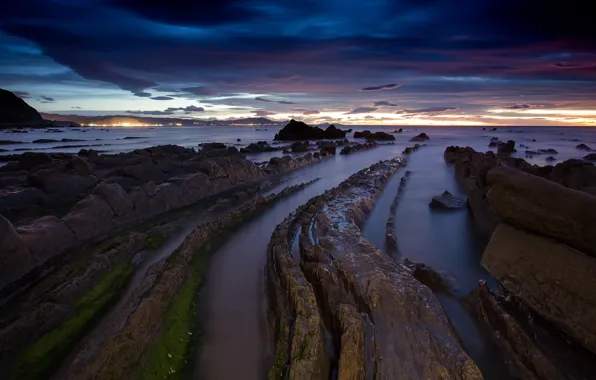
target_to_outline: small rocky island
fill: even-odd
[[[303,122],[292,119],[279,133],[275,135],[275,140],[309,140],[332,139],[341,139],[345,138],[346,132],[339,129],[332,124],[330,125],[324,130],[318,127],[312,127]]]

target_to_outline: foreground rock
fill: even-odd
[[[486,196],[493,211],[501,218],[511,224],[545,236],[556,238],[592,256],[596,256],[596,197],[590,195],[583,192],[570,189],[549,180],[508,168],[498,167],[488,172],[487,179],[490,188]]]
[[[22,214],[22,210],[32,211],[49,209],[45,216],[37,217],[15,224],[28,254],[16,254],[12,248],[0,250],[0,259],[7,271],[0,279],[0,288],[19,278],[34,267],[72,247],[101,238],[117,230],[162,213],[189,205],[205,198],[302,167],[313,164],[328,156],[327,152],[306,155],[295,159],[291,157],[274,157],[262,168],[247,160],[233,148],[214,146],[205,147],[200,151],[172,146],[154,147],[123,154],[99,156],[94,152],[85,152],[85,156],[71,155],[60,156],[38,155],[23,155],[15,166],[30,169],[21,176],[32,186],[27,187],[16,185],[9,189],[0,190],[0,211],[14,217]],[[53,207],[67,208],[60,214],[52,215]]]
[[[329,379],[332,366],[336,366],[343,379],[360,379],[367,373],[371,378],[430,379],[448,378],[457,379],[482,379],[480,371],[461,347],[452,327],[433,293],[414,278],[411,270],[378,250],[361,235],[360,227],[373,206],[375,197],[399,165],[399,161],[393,160],[380,163],[356,174],[336,188],[311,200],[277,227],[268,248],[267,281],[271,297],[272,319],[271,326],[276,336],[276,361],[268,376],[274,379]],[[292,240],[300,226],[299,252],[292,252]],[[336,357],[329,357],[328,352],[336,352]]]
[[[292,119],[285,127],[281,129],[279,133],[275,135],[275,140],[307,140],[330,139],[341,139],[345,138],[345,132],[337,128],[333,125],[330,125],[326,130],[316,127],[312,127],[302,122]]]
[[[508,155],[512,153],[516,152],[515,145],[515,141],[511,140],[509,140],[505,143],[501,143],[503,142],[498,143],[498,153]]]
[[[196,262],[207,264],[210,253],[224,241],[228,233],[268,208],[275,202],[305,187],[308,183],[286,188],[282,192],[264,197],[257,197],[244,203],[241,207],[200,225],[189,234],[170,257],[162,259],[149,267],[138,287],[128,295],[121,308],[113,312],[78,348],[65,367],[60,371],[59,378],[74,380],[142,378],[154,377],[159,378],[179,372],[189,367],[185,360],[196,342],[189,331],[193,326],[191,321],[196,318],[193,304],[195,297],[191,298],[186,309],[173,309],[173,305],[185,297],[183,293],[197,293],[203,274],[201,269],[197,269]],[[176,321],[185,325],[176,325],[174,329],[168,323],[168,316],[173,312],[184,314]],[[163,349],[173,347],[163,342],[176,342],[179,356],[173,356],[171,352]]]
[[[365,131],[358,131],[354,133],[354,138],[365,138],[369,140],[377,140],[394,141],[395,139],[396,138],[392,135],[385,132],[378,132],[372,133],[372,132],[368,130],[363,130]]]
[[[467,198],[464,196],[453,196],[449,191],[445,191],[441,194],[433,197],[430,203],[430,207],[440,209],[456,209],[465,207],[467,204]]]
[[[596,300],[596,260],[589,256],[562,243],[506,225],[501,223],[494,232],[482,258],[482,265],[510,291],[525,301],[531,308],[568,334],[581,344],[596,353],[596,316],[593,311]]]
[[[480,281],[479,285],[471,294],[466,297],[465,302],[472,313],[483,325],[485,330],[499,348],[511,373],[516,378],[538,380],[576,380],[592,378],[594,356],[578,345],[570,342],[519,301],[508,292],[504,295],[496,294],[489,289],[485,281]]]

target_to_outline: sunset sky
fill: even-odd
[[[588,2],[573,0],[562,2],[495,0],[472,1],[456,0],[374,0],[362,1],[332,0],[224,0],[210,1],[149,0],[22,0],[3,3],[0,15],[0,86],[16,93],[41,112],[87,115],[150,115],[220,119],[261,116],[282,120],[292,117],[314,123],[462,125],[500,124],[513,125],[596,125],[596,24]]]

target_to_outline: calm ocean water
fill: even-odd
[[[490,275],[479,264],[487,240],[477,233],[473,219],[466,209],[446,213],[433,211],[428,205],[432,196],[447,190],[455,194],[462,193],[454,178],[453,168],[443,162],[444,147],[451,145],[470,146],[480,151],[487,151],[491,137],[497,137],[502,141],[515,140],[518,146],[517,156],[539,165],[544,165],[549,154],[526,158],[524,144],[531,150],[554,148],[559,152],[555,156],[558,162],[571,158],[581,158],[587,153],[575,148],[581,142],[596,149],[596,129],[564,127],[500,127],[495,131],[473,127],[405,127],[403,134],[396,134],[396,143],[346,156],[337,155],[318,164],[287,174],[279,188],[319,178],[314,184],[278,203],[264,214],[244,226],[228,239],[225,245],[214,253],[205,285],[201,322],[205,327],[204,345],[194,361],[197,369],[212,378],[233,378],[256,379],[262,378],[264,362],[270,347],[262,329],[264,319],[262,282],[268,241],[274,229],[289,213],[312,197],[336,186],[352,174],[380,160],[399,156],[404,148],[412,145],[410,138],[424,131],[431,139],[424,148],[411,155],[407,168],[412,173],[397,212],[396,236],[402,256],[417,262],[423,262],[447,274],[454,282],[457,294],[453,297],[439,297],[464,346],[483,371],[486,379],[509,379],[505,365],[495,348],[461,306],[460,299],[474,288],[480,279],[490,279]],[[161,144],[173,144],[196,148],[203,142],[220,142],[240,147],[262,140],[271,142],[279,127],[157,127],[152,128],[64,129],[62,133],[48,133],[42,130],[30,130],[25,134],[0,133],[0,140],[15,140],[23,143],[0,146],[7,151],[0,154],[13,154],[25,151],[48,152],[78,152],[81,148],[88,147],[108,153],[124,152]],[[390,181],[364,227],[364,235],[380,249],[384,249],[384,232],[390,204],[405,169],[401,169]],[[37,139],[69,139],[86,140],[77,142],[33,143]],[[262,161],[283,152],[249,155],[253,161]],[[352,127],[356,130],[391,131],[399,127]],[[235,366],[229,366],[229,357],[235,357]]]
[[[209,142],[220,142],[236,146],[240,148],[254,142],[265,140],[271,142],[280,127],[192,127],[151,127],[133,128],[115,127],[107,129],[95,128],[83,128],[75,130],[67,128],[59,128],[63,133],[49,133],[44,130],[29,129],[27,133],[15,134],[4,131],[0,133],[0,140],[14,140],[21,144],[0,145],[0,155],[21,153],[25,151],[46,152],[77,152],[82,148],[90,148],[107,153],[118,153],[156,145],[171,144],[197,148],[198,144]],[[557,161],[583,157],[585,152],[576,150],[575,146],[582,142],[596,149],[596,129],[584,127],[500,127],[495,131],[474,127],[404,127],[404,133],[395,135],[397,139],[396,144],[406,146],[410,138],[422,132],[427,133],[431,138],[427,145],[444,147],[450,145],[471,146],[479,150],[488,150],[488,144],[492,136],[497,137],[502,141],[515,140],[518,145],[516,156],[526,158],[525,148],[519,148],[519,144],[527,145],[532,150],[551,148],[558,150]],[[349,126],[355,130],[390,131],[400,127],[356,126]],[[527,159],[532,163],[543,165],[548,154]],[[250,157],[256,160],[262,160],[282,153],[277,153]],[[47,143],[32,143],[40,139],[50,139],[59,141]],[[79,140],[83,141],[61,142],[62,139]]]

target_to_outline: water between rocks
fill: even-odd
[[[460,298],[471,291],[480,279],[491,280],[489,275],[480,265],[481,255],[487,242],[476,230],[472,218],[466,209],[449,212],[439,212],[429,209],[428,204],[432,197],[446,190],[456,194],[463,193],[454,180],[453,169],[443,161],[444,148],[450,145],[471,146],[480,151],[486,151],[491,136],[499,136],[502,140],[515,139],[522,143],[537,139],[540,143],[532,142],[532,149],[555,147],[559,152],[558,159],[578,158],[583,155],[573,147],[577,144],[571,137],[584,137],[582,128],[567,134],[566,139],[560,138],[560,131],[551,129],[536,130],[521,136],[503,131],[492,132],[460,128],[455,134],[453,129],[427,128],[397,136],[397,143],[342,157],[338,155],[325,162],[292,173],[278,189],[317,178],[321,179],[303,190],[281,201],[265,213],[244,226],[234,234],[214,253],[200,297],[199,314],[201,330],[205,332],[194,362],[194,378],[212,380],[244,379],[249,380],[267,378],[266,360],[272,349],[265,328],[265,310],[266,304],[263,280],[267,246],[274,228],[291,212],[312,197],[339,184],[350,175],[378,161],[400,155],[404,148],[412,144],[408,139],[423,130],[431,136],[425,147],[410,155],[407,170],[411,170],[411,176],[397,210],[396,234],[401,255],[415,262],[421,262],[446,273],[455,280],[455,296],[438,297],[462,340],[462,344],[481,369],[486,379],[506,379],[510,377],[499,354],[461,306]],[[385,225],[389,212],[389,208],[405,169],[401,168],[388,183],[363,229],[365,236],[381,250],[385,251]],[[545,164],[543,155],[527,160],[537,164]],[[262,161],[257,155],[254,161]]]

